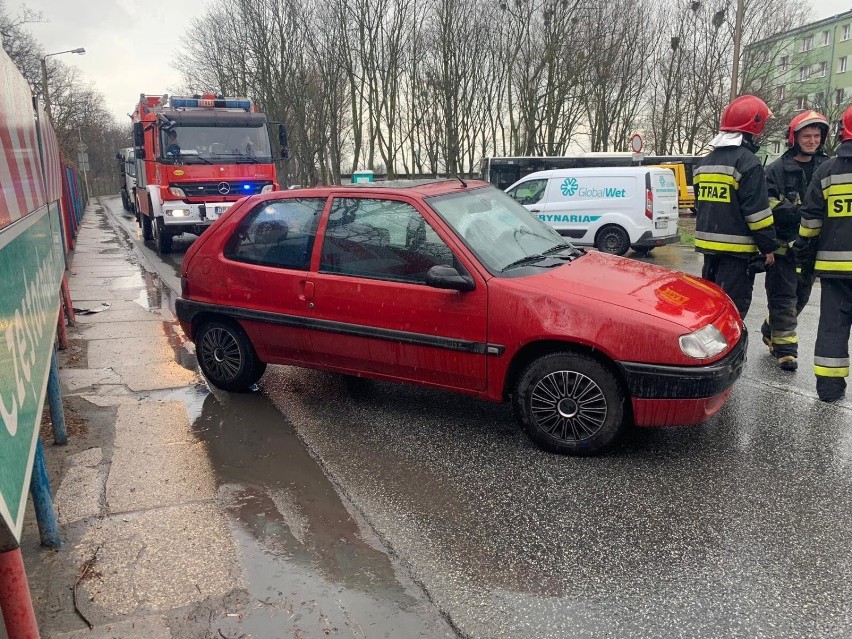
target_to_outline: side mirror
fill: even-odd
[[[286,127],[283,123],[278,124],[278,139],[280,147],[280,156],[283,160],[289,157],[288,141]]]
[[[429,269],[425,278],[425,283],[430,286],[437,288],[464,291],[470,291],[475,290],[475,284],[472,278],[468,275],[461,275],[455,268],[445,265],[436,265]]]
[[[133,124],[133,143],[135,147],[142,147],[144,144],[144,131],[142,122],[138,122]]]

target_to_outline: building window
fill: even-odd
[[[843,26],[842,31],[842,40],[844,41],[849,39],[850,37],[850,30],[852,27],[852,25],[848,24]]]
[[[814,39],[813,35],[811,35],[804,38],[803,37],[801,51],[804,52],[812,50],[814,43]]]
[[[830,30],[826,30],[822,32],[821,37],[821,46],[826,46],[830,44]]]
[[[846,71],[847,61],[847,56],[844,56],[838,59],[838,73],[842,73]]]
[[[776,88],[776,99],[780,102],[784,100],[785,98],[786,91],[785,90],[785,86],[781,85]]]
[[[820,77],[824,77],[826,76],[827,68],[827,63],[825,62],[821,62],[817,64],[816,76]]]
[[[772,143],[772,153],[775,154],[780,154],[781,152],[781,142],[777,140]]]
[[[808,105],[807,96],[801,96],[797,98],[797,107],[795,107],[799,110],[804,110],[808,108]]]
[[[843,88],[835,90],[835,105],[841,106],[844,100],[845,96],[845,92]]]
[[[809,78],[810,71],[809,67],[805,66],[800,68],[799,79],[799,81],[805,81]]]
[[[781,57],[779,62],[779,66],[782,71],[787,71],[789,64],[789,56],[786,55]]]

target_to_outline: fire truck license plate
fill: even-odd
[[[229,208],[228,206],[215,206],[213,207],[207,207],[207,217],[210,219],[215,220]]]

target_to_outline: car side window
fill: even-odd
[[[336,198],[332,204],[321,253],[320,271],[377,279],[419,283],[424,283],[427,271],[435,265],[455,265],[455,260],[451,250],[413,206],[400,201],[362,198]]]
[[[507,193],[519,203],[523,205],[530,205],[538,203],[544,195],[547,184],[547,179],[539,179],[535,180],[530,180],[519,185],[514,189]]]
[[[225,257],[232,260],[254,264],[308,271],[319,220],[325,204],[325,198],[294,198],[263,203],[243,219],[227,243],[224,253]]]

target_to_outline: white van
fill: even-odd
[[[651,167],[613,167],[608,168],[559,169],[538,172],[527,175],[507,189],[506,193],[575,244],[583,246],[594,246],[602,251],[623,256],[630,248],[643,254],[656,247],[678,241],[678,194],[674,174],[670,169]]]

